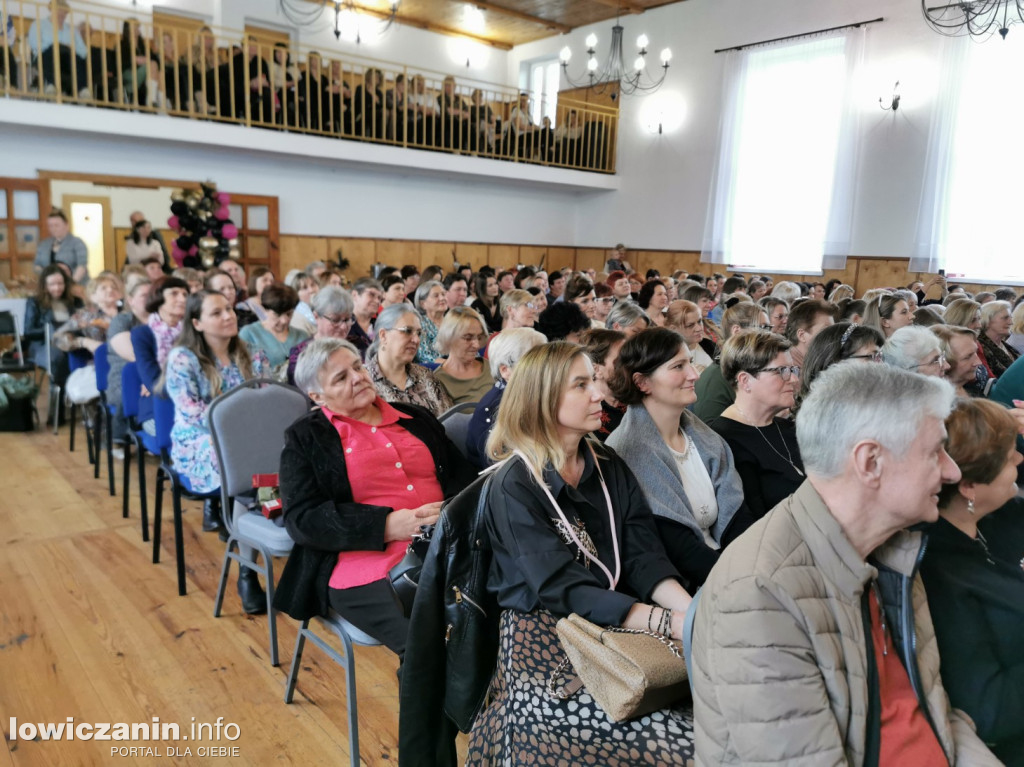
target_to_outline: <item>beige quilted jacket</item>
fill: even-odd
[[[878,572],[860,558],[812,485],[806,481],[797,491],[726,549],[705,584],[694,627],[692,651],[697,765],[784,765],[790,767],[864,764],[868,701],[866,647],[861,608],[861,593]],[[939,675],[939,655],[921,578],[914,577],[912,593],[919,670],[928,709],[951,765],[1000,765],[977,736],[967,715],[950,708]],[[875,553],[875,560],[898,573],[911,574],[921,543],[920,533],[900,532]]]

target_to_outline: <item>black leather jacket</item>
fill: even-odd
[[[478,478],[445,506],[435,530],[421,573],[409,629],[410,640],[404,659],[400,700],[399,767],[455,765],[457,761],[455,745],[456,729],[468,732],[483,704],[497,661],[500,609],[495,597],[487,591],[487,581],[492,555],[484,524],[488,489],[493,473]]]

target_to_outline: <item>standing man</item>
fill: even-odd
[[[50,236],[39,243],[34,261],[35,273],[41,273],[45,267],[57,262],[62,262],[70,268],[75,282],[84,284],[88,279],[88,250],[84,241],[70,233],[70,228],[65,214],[60,208],[52,208],[47,218],[47,229]]]
[[[938,518],[937,498],[942,485],[957,482],[961,472],[944,449],[944,420],[953,406],[954,392],[947,382],[882,365],[845,364],[832,366],[817,379],[797,418],[797,436],[807,478],[794,494],[735,540],[723,553],[706,582],[696,614],[693,638],[693,670],[696,764],[851,765],[999,765],[964,714],[950,708],[940,677],[940,661],[925,594],[918,570],[925,543],[922,533],[906,529]]]

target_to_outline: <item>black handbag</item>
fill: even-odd
[[[402,605],[404,615],[410,618],[425,555],[429,548],[431,538],[435,525],[421,526],[421,532],[413,537],[402,559],[389,570],[388,577],[398,599]]]

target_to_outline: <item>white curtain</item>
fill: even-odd
[[[992,37],[981,44],[967,38],[948,38],[944,46],[940,84],[930,128],[926,169],[918,218],[916,247],[909,270],[932,273],[944,268],[949,278],[984,282],[1024,282],[1024,261],[1021,257],[1020,221],[1022,214],[1020,180],[1024,175],[1024,156],[1015,147],[1014,132],[1024,119],[1024,105],[1012,84],[1012,75],[1024,66],[1024,39]]]
[[[865,28],[726,54],[719,150],[712,182],[701,261],[756,270],[804,274],[819,272],[824,268],[844,268],[850,245],[859,141],[858,106],[855,102],[855,78],[862,61]]]

